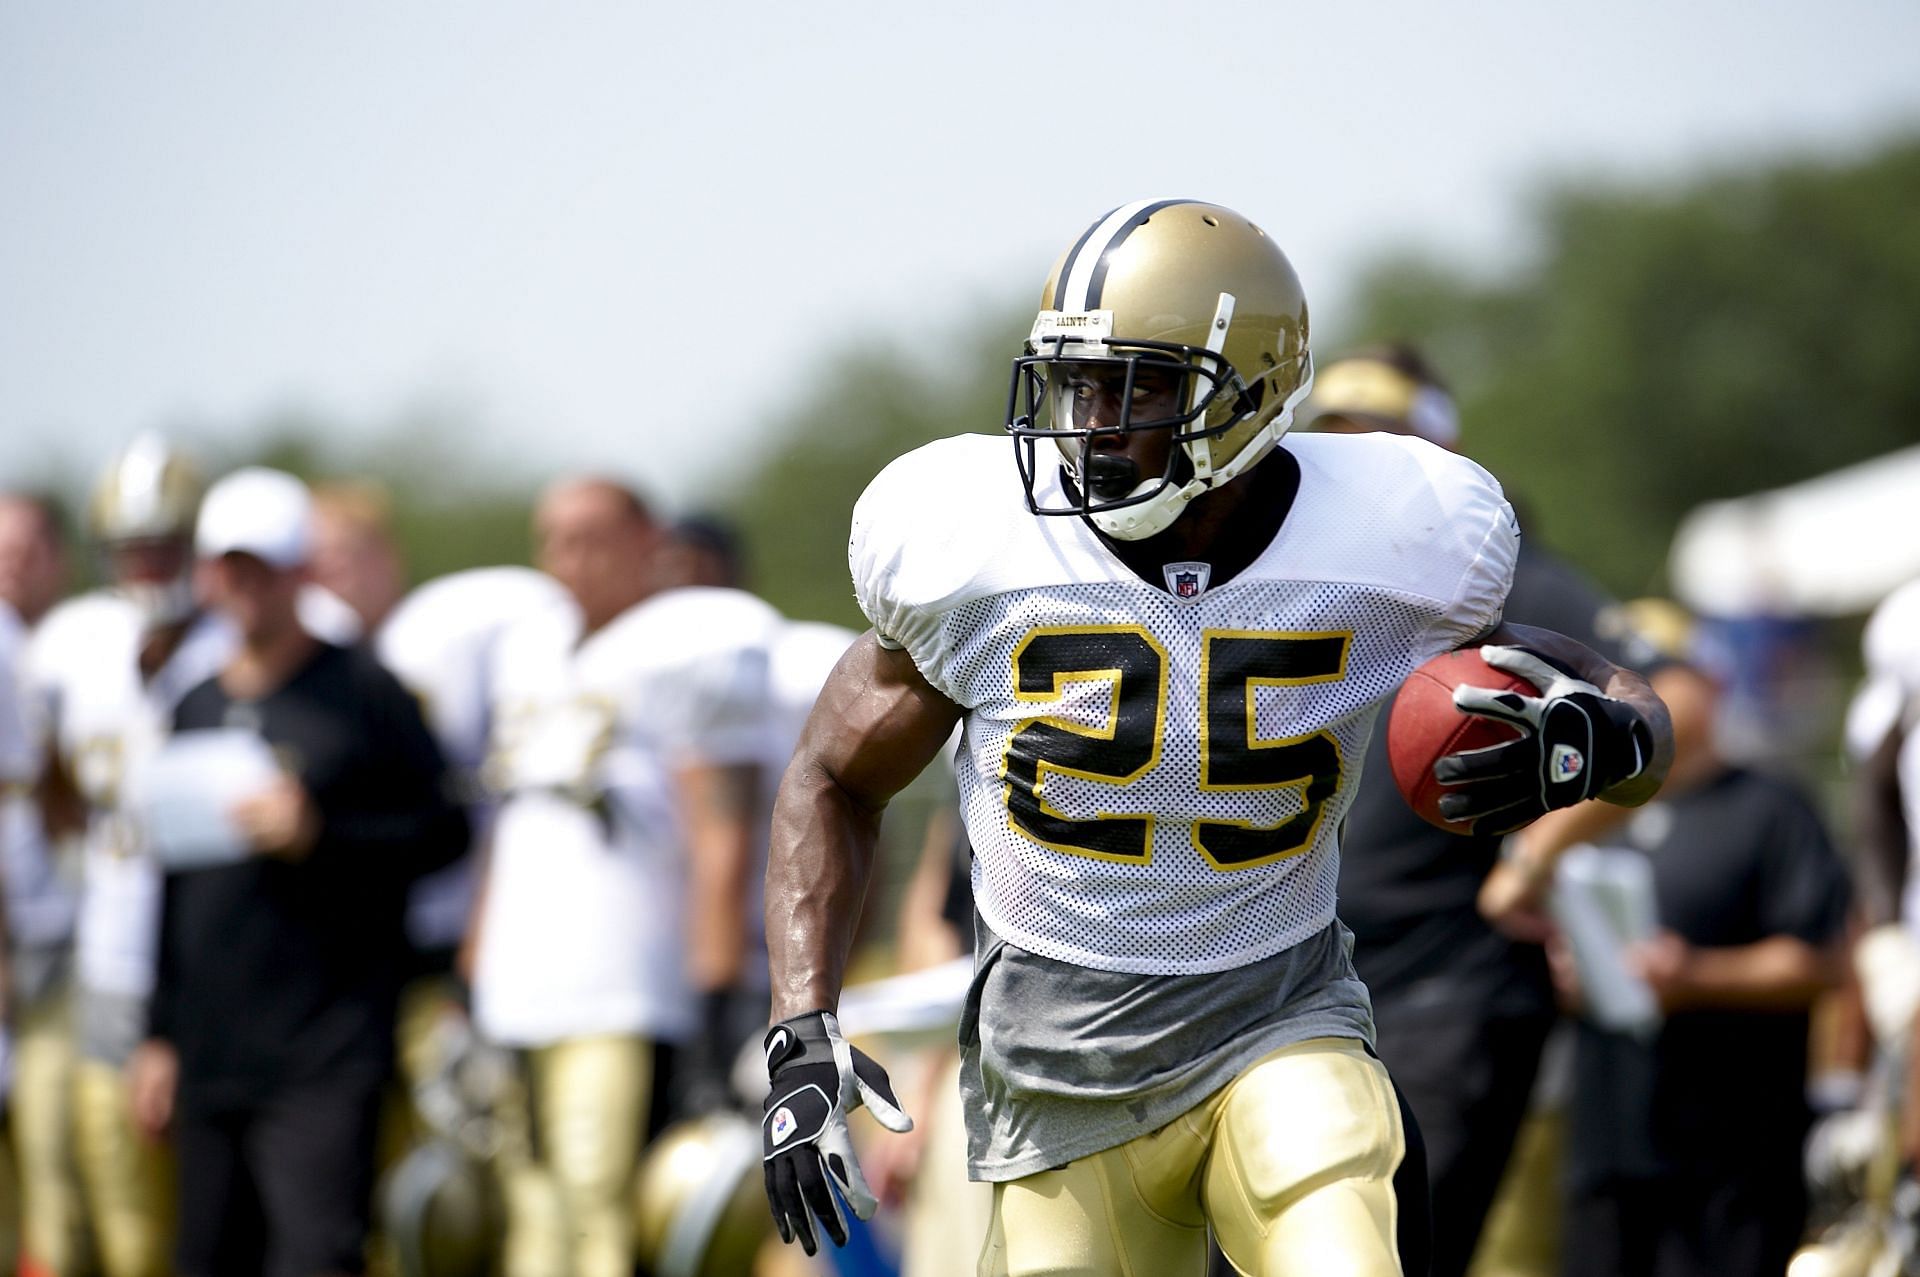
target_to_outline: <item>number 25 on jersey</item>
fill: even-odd
[[[1005,797],[1011,823],[1027,837],[1054,850],[1124,863],[1146,864],[1151,858],[1154,818],[1151,813],[1116,813],[1075,820],[1049,805],[1044,792],[1049,774],[1126,786],[1158,766],[1167,727],[1168,653],[1143,626],[1037,627],[1016,647],[1012,657],[1015,697],[1027,703],[1059,702],[1068,683],[1105,681],[1110,689],[1104,720],[1096,727],[1053,716],[1036,718],[1009,735],[1004,763]],[[1291,633],[1233,630],[1203,631],[1199,697],[1200,790],[1216,794],[1288,789],[1297,793],[1298,812],[1272,826],[1237,820],[1197,820],[1192,825],[1193,848],[1217,871],[1258,867],[1301,853],[1314,845],[1326,802],[1338,790],[1343,762],[1337,741],[1326,730],[1295,737],[1260,739],[1256,731],[1255,688],[1336,682],[1344,677],[1351,633]]]

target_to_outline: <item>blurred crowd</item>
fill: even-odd
[[[888,1210],[819,1261],[770,1244],[759,1166],[757,1044],[770,999],[760,894],[771,799],[823,681],[855,635],[788,617],[741,587],[741,551],[724,522],[662,519],[628,486],[594,475],[555,482],[536,503],[529,567],[482,566],[411,585],[384,488],[368,480],[317,485],[253,466],[206,483],[189,455],[145,436],[105,468],[78,520],[32,492],[0,493],[0,887],[4,889],[5,1260],[17,1274],[474,1274],[971,1273],[987,1197],[964,1179],[952,1028],[973,930],[965,839],[951,810],[936,810],[859,971],[892,979],[841,1018],[890,1056],[916,1131],[876,1138],[862,1157]],[[1672,712],[1679,753],[1665,791],[1645,809],[1571,808],[1505,841],[1447,833],[1410,814],[1376,755],[1346,831],[1339,911],[1374,999],[1380,1052],[1421,1125],[1433,1201],[1435,1275],[1904,1272],[1920,1202],[1902,1174],[1920,1148],[1913,1010],[1920,997],[1920,884],[1906,875],[1920,810],[1920,593],[1896,593],[1867,630],[1868,677],[1847,724],[1853,803],[1830,812],[1764,759],[1770,742],[1726,734],[1729,692],[1751,680],[1725,630],[1660,601],[1616,602],[1567,560],[1527,543],[1507,619],[1555,628],[1648,673]],[[1307,429],[1395,431],[1466,447],[1443,380],[1413,350],[1381,346],[1329,364],[1302,419]],[[85,552],[95,587],[70,595]]]
[[[696,1270],[719,1215],[688,1223],[677,1199],[656,1219],[636,1206],[636,1176],[651,1136],[682,1148],[656,1198],[713,1187],[699,1157],[720,1156],[729,1191],[758,1160],[730,1153],[744,1129],[730,1075],[740,1046],[764,1027],[768,990],[759,894],[770,797],[818,688],[853,636],[837,626],[792,622],[733,584],[739,564],[728,529],[708,519],[665,525],[631,489],[595,476],[556,482],[537,502],[530,567],[479,567],[409,588],[383,489],[369,482],[310,487],[289,474],[251,466],[206,484],[189,456],[151,436],[116,457],[90,494],[78,547],[54,503],[25,492],[0,497],[0,595],[8,1071],[7,1263],[21,1274],[361,1272],[369,1260],[386,1271],[616,1274]],[[77,547],[97,557],[98,588],[67,597]],[[742,1237],[749,1256],[768,1227],[758,1201]]]

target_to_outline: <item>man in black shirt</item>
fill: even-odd
[[[1669,666],[1652,679],[1673,715],[1677,758],[1662,793],[1606,840],[1613,854],[1648,858],[1660,932],[1627,954],[1667,1015],[1651,1041],[1581,1021],[1577,1040],[1568,1165],[1564,1271],[1570,1277],[1774,1277],[1785,1271],[1804,1225],[1805,1207],[1800,1152],[1810,1118],[1805,1096],[1810,1004],[1840,976],[1848,886],[1843,868],[1812,805],[1791,785],[1725,764],[1711,740],[1717,688],[1707,676],[1686,666]]]
[[[465,849],[467,821],[443,791],[442,760],[414,702],[368,653],[323,644],[302,629],[296,608],[308,554],[308,502],[300,482],[277,472],[246,469],[215,485],[203,504],[197,538],[217,607],[236,623],[241,648],[218,676],[189,692],[175,712],[176,733],[235,728],[260,735],[287,769],[276,781],[232,809],[232,817],[251,853],[236,861],[169,875],[165,886],[159,967],[148,1039],[130,1065],[137,1116],[150,1131],[173,1126],[181,1181],[179,1265],[182,1274],[264,1272],[279,1277],[363,1271],[378,1102],[392,1063],[395,998],[404,955],[403,912],[408,884]],[[263,1260],[247,1227],[256,1203],[266,1239]]]
[[[1546,960],[1539,944],[1517,942],[1488,924],[1475,903],[1501,852],[1499,836],[1456,836],[1427,823],[1410,809],[1394,787],[1383,722],[1376,727],[1344,835],[1339,882],[1339,916],[1354,934],[1354,963],[1372,998],[1379,1051],[1424,1135],[1432,1208],[1432,1277],[1462,1277],[1470,1262],[1527,1106],[1544,1042],[1557,1014]],[[1448,394],[1423,358],[1406,346],[1386,346],[1334,361],[1321,373],[1302,416],[1311,431],[1410,433],[1451,449],[1458,443],[1458,423]],[[1621,665],[1635,663],[1599,634],[1599,618],[1612,602],[1574,568],[1523,539],[1506,608],[1506,620],[1566,633]]]

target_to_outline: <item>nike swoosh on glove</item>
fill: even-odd
[[[1450,820],[1469,823],[1476,834],[1506,834],[1550,811],[1586,800],[1643,771],[1652,753],[1652,731],[1636,708],[1569,674],[1524,647],[1489,645],[1479,650],[1487,664],[1525,679],[1541,692],[1538,696],[1463,685],[1454,688],[1453,702],[1460,710],[1510,723],[1523,733],[1514,741],[1445,756],[1433,765],[1436,780],[1455,789],[1439,798],[1441,813]]]
[[[878,1204],[855,1159],[845,1116],[863,1103],[886,1129],[906,1133],[914,1124],[900,1106],[886,1072],[868,1056],[846,1043],[832,1012],[817,1011],[774,1024],[763,1041],[771,1083],[763,1120],[763,1159],[767,1194],[782,1241],[790,1243],[797,1236],[809,1257],[818,1250],[812,1218],[817,1217],[837,1246],[846,1245],[847,1229],[835,1188],[861,1219],[871,1218]]]

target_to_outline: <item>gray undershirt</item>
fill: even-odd
[[[961,1023],[961,1086],[968,1136],[970,1178],[1002,1182],[1056,1167],[1154,1131],[1208,1099],[1256,1060],[1282,1047],[1322,1036],[1374,1041],[1370,1001],[1350,962],[1351,936],[1340,923],[1274,956],[1227,971],[1185,977],[1104,972],[1031,954],[997,936],[975,913],[977,969]]]

